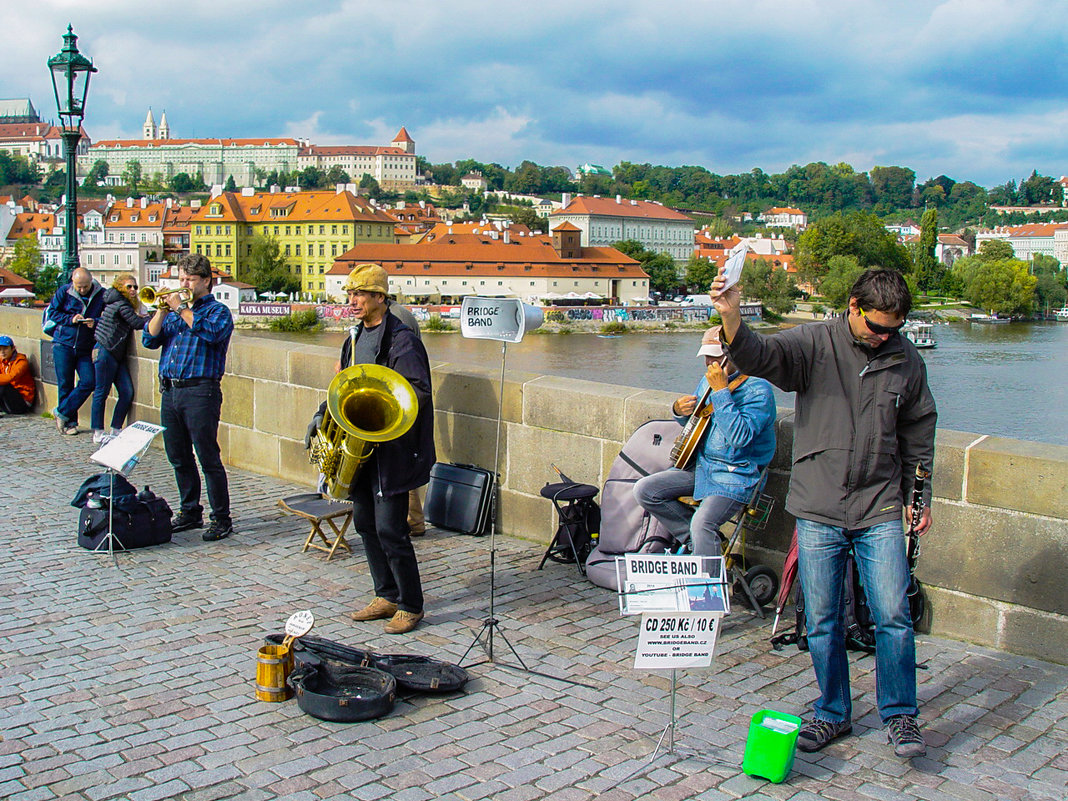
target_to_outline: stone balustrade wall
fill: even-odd
[[[933,482],[935,526],[925,539],[917,574],[928,590],[930,605],[927,626],[932,633],[1068,664],[1068,594],[1063,587],[1068,570],[1068,447],[1042,444],[939,429]],[[438,460],[491,467],[494,461],[499,393],[503,390],[499,471],[502,479],[498,532],[547,544],[556,530],[555,510],[538,492],[543,485],[556,480],[553,463],[575,480],[602,486],[622,443],[641,422],[667,417],[673,393],[509,371],[501,388],[499,365],[480,367],[433,362],[433,335],[426,337],[433,370]],[[226,463],[312,487],[316,477],[302,442],[307,423],[324,396],[338,356],[334,349],[257,337],[238,331],[231,342],[219,440]],[[779,445],[766,492],[777,500],[766,529],[747,535],[750,559],[780,569],[794,520],[782,509],[789,477],[793,415],[787,410],[777,420]],[[159,422],[159,400],[155,353],[137,345],[130,362],[136,388],[134,418]],[[0,310],[0,332],[11,335],[37,368],[40,356],[40,311],[5,307]],[[54,407],[55,386],[39,382],[38,413]],[[268,510],[236,510],[237,518]],[[82,411],[83,423],[88,419],[88,402]],[[573,569],[548,564],[545,569]]]

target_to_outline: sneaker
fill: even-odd
[[[182,510],[172,521],[171,528],[172,533],[175,533],[190,529],[203,527],[203,520],[201,512],[190,512]]]
[[[66,435],[71,436],[79,434],[79,430],[76,424],[65,424],[61,430],[62,434]]]
[[[58,406],[51,411],[58,430],[62,434],[67,426],[67,419],[59,413]]]
[[[909,759],[924,756],[926,752],[926,745],[915,716],[909,715],[900,715],[890,718],[887,722],[888,742],[894,745],[895,754],[900,757]]]
[[[123,429],[117,428],[110,428],[110,435],[112,438],[116,437],[120,435]]]
[[[359,622],[381,619],[390,619],[397,613],[398,609],[397,604],[380,597],[375,597],[367,606],[360,610],[351,613],[350,616],[352,620]]]
[[[105,443],[110,440],[110,436],[102,430],[94,429],[92,435],[92,440],[94,444],[100,444]]]
[[[797,749],[804,752],[812,752],[819,751],[834,740],[851,733],[852,729],[851,721],[835,722],[815,718],[801,726],[797,741]]]
[[[414,613],[401,610],[398,610],[384,627],[384,632],[388,634],[402,634],[407,633],[415,629],[418,624],[424,617],[424,613]]]
[[[202,536],[203,541],[216,541],[224,539],[230,536],[233,532],[232,523],[228,521],[224,522],[216,520],[212,520],[207,530]]]

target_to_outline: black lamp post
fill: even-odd
[[[90,74],[97,71],[90,60],[78,52],[76,44],[77,38],[68,24],[68,32],[63,36],[64,44],[62,51],[48,60],[59,115],[61,121],[66,163],[66,208],[65,223],[66,253],[60,278],[60,285],[70,282],[72,273],[79,265],[77,239],[76,154],[82,132],[81,127],[88,90]]]

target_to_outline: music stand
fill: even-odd
[[[499,467],[503,400],[507,346],[509,342],[520,342],[526,330],[533,330],[543,323],[543,315],[540,309],[523,303],[518,299],[469,296],[463,299],[461,310],[461,333],[465,338],[488,339],[501,341],[501,364],[493,471],[493,484],[490,507],[490,578],[489,611],[474,639],[459,660],[460,665],[477,643],[481,645],[487,656],[485,660],[474,663],[468,667],[491,663],[579,686],[588,686],[579,682],[530,669],[502,631],[495,610],[495,578],[496,536],[499,490]],[[496,662],[494,654],[494,636],[495,632],[507,646],[520,666]]]
[[[90,456],[91,460],[105,467],[109,477],[108,516],[108,529],[106,535],[94,549],[94,552],[101,551],[106,543],[108,552],[117,566],[114,544],[118,542],[120,549],[127,550],[125,546],[114,533],[113,525],[114,503],[114,478],[117,473],[128,478],[156,436],[164,431],[164,427],[149,423],[138,421],[128,426],[118,435],[108,441],[96,452]]]

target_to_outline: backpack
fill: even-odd
[[[616,556],[628,553],[663,553],[672,545],[672,538],[660,522],[637,503],[633,495],[634,486],[640,478],[670,468],[673,464],[671,452],[675,439],[682,429],[675,420],[655,420],[644,423],[634,431],[613,463],[601,494],[600,535],[586,562],[586,577],[599,586],[618,591]]]
[[[851,550],[845,564],[843,596],[845,639],[846,649],[868,653],[875,653],[875,623],[868,605],[854,554]],[[786,645],[796,643],[799,650],[808,650],[804,595],[799,581],[797,587],[796,616],[794,629],[778,635],[771,640],[774,650],[780,650]],[[910,611],[914,627],[918,626],[923,617],[926,604],[923,588],[913,579],[909,591]]]

